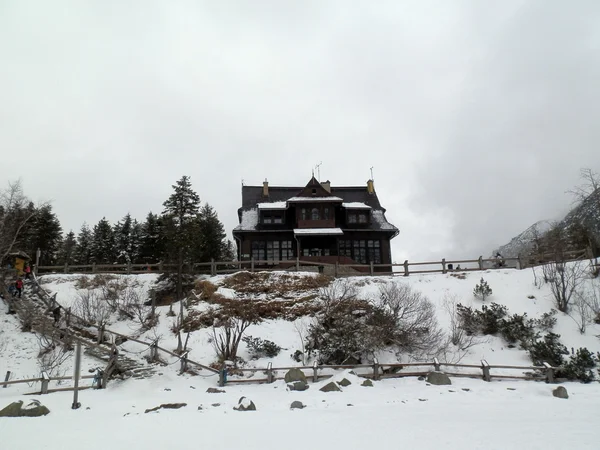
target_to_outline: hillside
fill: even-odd
[[[45,418],[36,420],[36,435],[24,440],[30,426],[28,421],[0,419],[0,432],[14,450],[34,445],[65,449],[98,449],[107,447],[106,429],[112,429],[110,442],[116,449],[129,447],[132,441],[142,448],[155,449],[168,445],[186,449],[201,445],[221,448],[232,439],[244,441],[243,448],[304,448],[312,442],[333,442],[348,449],[367,445],[377,438],[378,445],[389,446],[401,444],[421,448],[483,448],[596,448],[600,433],[593,422],[600,397],[600,384],[563,383],[571,397],[566,401],[552,397],[552,385],[533,381],[495,380],[490,383],[468,378],[452,378],[452,386],[433,386],[413,378],[377,380],[373,388],[359,386],[362,380],[348,371],[333,372],[335,382],[347,377],[351,384],[338,393],[325,393],[318,390],[331,380],[320,381],[303,392],[289,392],[283,380],[268,384],[226,385],[222,394],[206,393],[207,388],[217,386],[217,377],[201,369],[178,375],[178,360],[162,354],[164,363],[151,378],[110,382],[107,390],[81,392],[82,410],[71,411],[71,392],[37,397],[53,411]],[[193,300],[188,306],[188,317],[207,312],[216,299],[237,301],[249,296],[269,315],[284,311],[287,318],[273,318],[249,327],[246,334],[270,340],[284,348],[277,357],[252,359],[246,344],[241,342],[239,354],[247,367],[264,368],[270,362],[276,367],[300,365],[289,356],[302,347],[296,325],[312,320],[304,314],[321,304],[319,287],[328,282],[317,275],[276,272],[213,277],[208,280],[218,288],[210,301]],[[346,280],[358,290],[358,296],[377,302],[380,286],[391,283],[410,286],[432,300],[440,327],[448,333],[451,321],[444,305],[448,297],[479,310],[483,302],[473,297],[473,288],[483,276],[494,292],[485,302],[505,305],[511,312],[536,318],[554,308],[549,286],[535,287],[533,270],[507,270],[398,277],[357,277]],[[0,371],[14,370],[20,379],[35,372],[35,341],[30,333],[20,333],[14,317],[2,313],[4,348],[0,344]],[[485,336],[465,353],[458,352],[446,355],[448,359],[478,365],[483,358],[491,364],[531,366],[527,351],[511,346],[500,336]],[[89,290],[102,290],[102,275],[45,275],[41,280],[45,288],[56,293],[59,303],[75,308]],[[159,322],[152,330],[142,330],[135,320],[112,315],[107,328],[145,340],[160,338],[160,346],[174,350],[178,340],[171,330],[176,319],[167,315],[170,306],[159,306]],[[600,350],[600,324],[591,324],[583,335],[572,318],[559,312],[554,330],[568,348],[586,347],[595,352]],[[209,365],[216,360],[210,327],[191,332],[188,344],[190,359]],[[116,281],[146,295],[155,286],[156,274],[111,276]],[[14,385],[0,391],[0,408],[32,390],[28,385]],[[124,354],[143,362],[148,350],[130,340],[119,347]],[[256,403],[257,412],[244,414],[232,410],[242,395]],[[69,439],[46,443],[45,435],[69,425]],[[385,351],[378,354],[380,362],[409,361],[411,356]],[[166,410],[145,414],[145,410],[164,403],[187,403],[179,410]],[[299,399],[307,408],[290,411],[290,403]],[[585,291],[599,280],[586,279]],[[85,369],[94,367],[94,359],[87,359]],[[244,378],[265,376],[260,372]],[[498,433],[499,427],[512,433]],[[69,374],[70,362],[64,368]]]

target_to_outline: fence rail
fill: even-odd
[[[425,376],[432,371],[441,371],[444,367],[453,368],[477,369],[481,372],[443,372],[449,376],[458,377],[481,378],[489,383],[493,378],[502,379],[544,380],[548,383],[554,383],[556,368],[546,363],[540,366],[491,365],[485,360],[481,360],[481,365],[452,363],[442,363],[436,357],[431,361],[421,362],[380,364],[376,358],[372,364],[354,365],[320,365],[316,363],[311,366],[281,367],[275,368],[270,364],[265,368],[233,368],[233,374],[241,374],[248,373],[253,375],[258,372],[266,373],[266,378],[231,378],[227,376],[227,368],[223,365],[222,370],[223,374],[219,380],[220,386],[233,383],[270,383],[284,378],[276,376],[278,372],[294,369],[311,372],[305,373],[307,380],[314,382],[333,377],[333,374],[319,373],[324,370],[332,370],[349,369],[354,370],[356,375],[363,378],[378,380],[382,379],[421,376]],[[517,374],[504,374],[492,373],[492,369],[515,370],[523,371],[534,370],[539,372],[540,376]],[[402,369],[420,367],[428,370],[403,372]]]

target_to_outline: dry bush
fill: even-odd
[[[207,280],[200,280],[195,283],[194,292],[197,297],[202,300],[207,300],[211,298],[215,294],[218,289],[216,285]]]
[[[462,327],[461,319],[457,305],[461,304],[460,299],[455,295],[446,294],[443,300],[443,306],[447,313],[449,318],[450,329],[445,341],[441,347],[438,356],[443,362],[450,363],[458,363],[467,355],[470,348],[480,343],[482,339],[469,332]]]
[[[573,297],[586,277],[586,264],[582,261],[575,261],[570,263],[558,262],[547,263],[543,267],[544,280],[549,284],[557,309],[562,312],[568,313]]]
[[[246,330],[250,325],[259,323],[261,319],[257,313],[251,301],[238,300],[227,304],[221,308],[225,311],[224,318],[215,320],[212,330],[212,344],[220,361],[235,361],[239,344]]]
[[[224,279],[222,286],[228,288],[233,289],[239,294],[246,296],[257,296],[264,295],[270,298],[274,298],[278,297],[285,298],[296,295],[299,293],[314,291],[330,284],[333,278],[323,275],[313,276],[309,276],[289,274],[274,274],[267,272],[259,272],[255,273],[247,272],[239,272]]]
[[[72,357],[70,351],[72,348],[67,342],[64,346],[60,341],[59,338],[56,334],[55,330],[43,330],[42,334],[37,335],[39,349],[38,354],[38,364],[41,371],[47,372],[50,377],[64,375],[63,365]]]
[[[78,300],[73,308],[76,315],[82,318],[86,323],[100,327],[104,326],[107,324],[111,314],[111,307],[105,300],[97,290],[90,289],[78,291]]]
[[[109,274],[97,274],[92,277],[86,276],[82,276],[77,279],[74,286],[78,289],[94,289],[99,288],[107,285],[110,281],[118,279],[115,275]]]

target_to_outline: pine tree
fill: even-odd
[[[474,296],[483,300],[481,301],[485,301],[486,298],[492,295],[492,290],[486,281],[482,278],[481,277],[480,283],[476,285],[473,291]]]
[[[41,251],[39,263],[42,266],[56,264],[62,241],[62,229],[59,221],[56,215],[52,210],[51,205],[45,205],[37,210],[31,221],[27,225],[26,231],[23,236],[25,240],[21,248],[31,256],[35,255],[38,247]]]
[[[222,258],[223,261],[233,261],[237,260],[236,251],[236,250],[231,240],[227,240]]]
[[[92,239],[91,252],[92,261],[97,264],[112,264],[116,261],[116,256],[114,238],[114,234],[111,226],[107,219],[104,216],[94,227]]]
[[[223,224],[219,220],[217,214],[214,209],[207,203],[202,208],[198,216],[198,232],[196,236],[196,242],[194,256],[196,262],[209,262],[212,258],[216,261],[220,261],[224,259],[227,248],[226,235]]]
[[[66,234],[62,242],[58,257],[58,264],[62,265],[66,264],[70,265],[74,263],[77,243],[77,240],[74,232],[72,230]]]
[[[146,216],[146,221],[141,225],[141,230],[139,256],[141,261],[144,263],[155,263],[163,259],[164,255],[164,237],[162,223],[162,219],[151,212]]]
[[[131,218],[129,212],[123,219],[123,220],[116,223],[113,229],[115,247],[116,261],[121,264],[127,264],[136,262],[138,258],[140,242],[140,226],[136,220]]]
[[[74,261],[76,264],[85,265],[91,264],[92,260],[91,253],[92,255],[92,242],[93,238],[92,233],[88,225],[84,222],[78,235],[74,253]]]

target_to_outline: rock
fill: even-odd
[[[346,405],[348,406],[349,407],[355,406],[354,405],[350,403]]]
[[[332,382],[330,382],[322,387],[321,389],[320,387],[320,391],[325,392],[340,392],[341,390],[336,383]]]
[[[234,410],[239,411],[256,411],[256,407],[254,403],[249,399],[245,397],[241,397],[238,402],[238,406],[233,408]]]
[[[219,389],[211,387],[209,387],[206,392],[209,393],[224,393],[227,391]]]
[[[305,383],[307,382],[305,374],[301,370],[296,368],[291,368],[285,375],[284,379],[286,383],[291,383],[299,381],[301,381]]]
[[[308,389],[309,388],[308,384],[302,381],[297,381],[287,385],[288,389],[292,391],[304,391]]]
[[[445,374],[441,372],[430,372],[427,377],[427,382],[428,382],[434,385],[450,385],[452,384],[449,377]]]
[[[568,393],[566,388],[562,386],[559,386],[552,391],[554,397],[565,399],[567,399],[569,398]]]
[[[164,388],[164,391],[171,391],[171,389],[169,388]]]
[[[166,404],[162,404],[159,406],[145,410],[145,413],[153,412],[158,410],[161,409],[179,409],[183,407],[187,406],[187,403],[170,403]]]
[[[424,381],[425,379],[425,377],[423,376],[419,376],[418,379],[418,381]]]
[[[291,402],[290,409],[301,409],[305,408],[305,406],[302,402],[298,401]]]
[[[367,379],[368,380],[364,380],[362,384],[361,385],[361,386],[366,387],[373,387],[373,384],[371,380]]]
[[[27,405],[23,406],[23,401],[14,402],[4,408],[5,409],[0,410],[0,417],[37,417],[44,416],[50,413],[50,411],[47,407],[43,405],[37,400],[31,400]]]
[[[452,390],[448,390],[448,392],[454,393],[457,391]]]
[[[218,407],[222,404],[218,403],[214,403],[210,405],[213,407]]]
[[[462,388],[463,391],[468,392],[471,390],[468,388]]]
[[[338,382],[339,385],[343,387],[347,387],[347,386],[351,385],[351,382],[347,379],[345,378]]]
[[[423,402],[428,401],[428,399],[419,398],[419,401]]]
[[[507,390],[514,391],[517,389],[515,388],[507,387]]]
[[[203,408],[200,404],[200,407],[199,405],[197,409],[199,410],[203,410]]]

